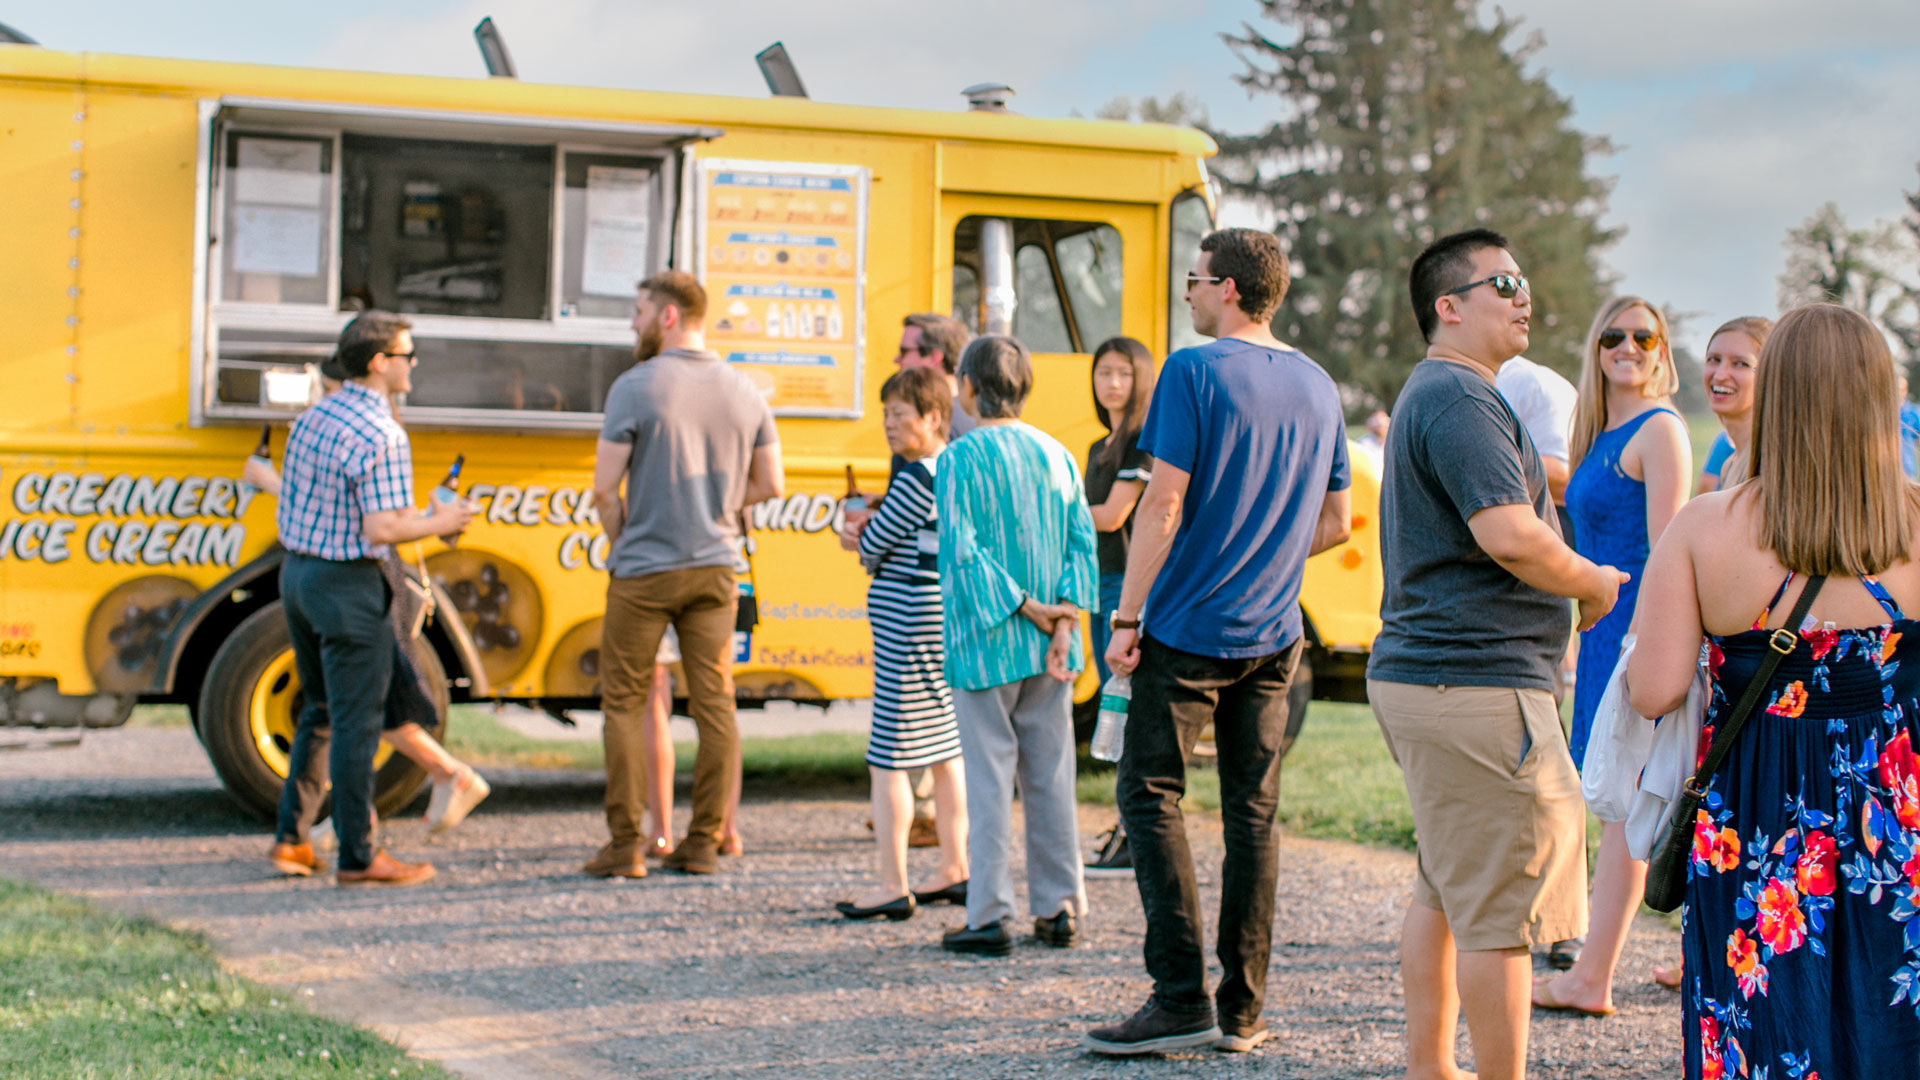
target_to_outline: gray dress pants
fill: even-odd
[[[970,831],[967,926],[979,928],[1015,915],[1011,868],[1011,805],[1017,776],[1025,821],[1029,905],[1035,918],[1051,918],[1064,910],[1078,917],[1086,913],[1075,794],[1076,765],[1071,713],[1071,685],[1042,675],[982,690],[953,690],[966,782]]]

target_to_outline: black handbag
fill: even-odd
[[[758,611],[757,582],[754,572],[749,520],[744,508],[740,514],[741,552],[746,563],[749,582],[748,591],[737,595],[735,632],[751,633],[760,620]]]
[[[1798,631],[1826,577],[1809,577],[1785,625],[1769,637],[1769,650],[1735,707],[1720,725],[1698,770],[1685,784],[1674,811],[1667,838],[1649,862],[1644,903],[1658,912],[1671,912],[1683,903],[1694,838],[1697,808],[1706,795],[1708,785],[1728,755],[1735,740],[1770,689],[1770,683],[1781,662],[1796,649],[1801,640]]]

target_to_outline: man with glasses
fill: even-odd
[[[958,320],[931,312],[909,314],[904,318],[896,363],[901,369],[924,368],[936,370],[943,374],[957,399],[958,381],[955,372],[959,358],[973,337],[969,329]],[[955,404],[950,425],[949,442],[974,429],[978,423]]]
[[[343,328],[336,355],[345,383],[296,419],[287,437],[277,521],[279,537],[287,552],[280,573],[281,594],[304,698],[289,759],[288,787],[305,778],[316,739],[328,747],[334,821],[339,843],[338,884],[416,885],[435,875],[431,864],[406,864],[373,847],[374,752],[380,739],[397,641],[387,619],[391,595],[377,558],[389,546],[462,531],[473,517],[473,505],[462,499],[436,505],[423,515],[414,503],[410,442],[392,412],[391,399],[409,391],[416,357],[407,320],[385,312],[367,311]],[[298,792],[283,793],[273,858],[317,865],[296,816]]]
[[[1502,235],[1477,228],[1438,240],[1415,260],[1409,277],[1414,313],[1429,349],[1400,392],[1389,429],[1382,492],[1383,626],[1370,655],[1367,692],[1390,750],[1404,773],[1418,838],[1417,874],[1401,941],[1409,1076],[1460,1076],[1453,1056],[1457,1021],[1464,1014],[1481,1080],[1508,1080],[1525,1075],[1532,946],[1580,937],[1587,924],[1584,802],[1553,697],[1555,670],[1566,650],[1571,597],[1584,630],[1613,607],[1623,574],[1580,557],[1562,541],[1546,472],[1534,442],[1494,383],[1504,364],[1527,348],[1532,310],[1529,289]]]
[[[1153,458],[1152,477],[1141,497],[1106,659],[1116,675],[1132,675],[1132,696],[1115,790],[1147,922],[1144,951],[1153,994],[1131,1018],[1087,1032],[1082,1045],[1101,1054],[1130,1055],[1209,1045],[1230,1051],[1250,1051],[1269,1035],[1262,1017],[1277,877],[1275,814],[1289,694],[1304,644],[1299,592],[1307,556],[1343,542],[1350,529],[1348,444],[1334,380],[1304,354],[1274,338],[1268,326],[1290,283],[1288,260],[1272,233],[1230,228],[1205,236],[1186,287],[1194,329],[1215,342],[1174,352],[1161,369],[1138,445]],[[1180,803],[1195,740],[1210,721],[1215,729],[1226,854],[1216,952],[1224,969],[1216,996],[1208,996],[1199,896]]]

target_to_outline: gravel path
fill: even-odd
[[[1398,1077],[1403,1023],[1394,943],[1413,863],[1406,854],[1327,842],[1285,839],[1268,1013],[1277,1038],[1253,1055],[1194,1054],[1126,1061],[1087,1057],[1074,1047],[1082,1029],[1127,1014],[1144,998],[1139,901],[1130,880],[1089,882],[1092,912],[1082,947],[1061,952],[1026,942],[1008,960],[953,958],[938,949],[938,932],[963,920],[958,908],[930,908],[906,923],[846,924],[829,910],[867,874],[871,849],[859,790],[748,791],[742,825],[749,852],[709,880],[657,874],[643,881],[593,881],[574,872],[602,838],[597,774],[493,770],[494,797],[450,839],[429,846],[417,818],[392,825],[388,844],[402,857],[431,857],[441,875],[423,889],[394,892],[339,891],[323,880],[282,881],[263,865],[268,832],[231,809],[188,730],[138,729],[89,735],[81,749],[0,754],[0,872],[209,932],[237,969],[339,1016],[372,1026],[470,1076],[913,1077]],[[1602,1022],[1535,1013],[1532,1075],[1557,1078],[1671,1077],[1678,1071],[1678,999],[1646,983],[1649,965],[1677,956],[1677,936],[1661,921],[1643,917],[1624,962],[1619,1016]],[[1217,902],[1220,832],[1216,816],[1191,823],[1208,910]],[[1086,837],[1111,823],[1110,809],[1082,809]]]

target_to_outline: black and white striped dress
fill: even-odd
[[[951,692],[945,677],[941,593],[937,565],[937,507],[934,490],[935,456],[906,464],[894,477],[881,504],[861,534],[858,551],[863,565],[874,575],[867,598],[873,638],[874,699],[867,762],[875,767],[898,770],[916,769],[958,756],[960,749]]]

